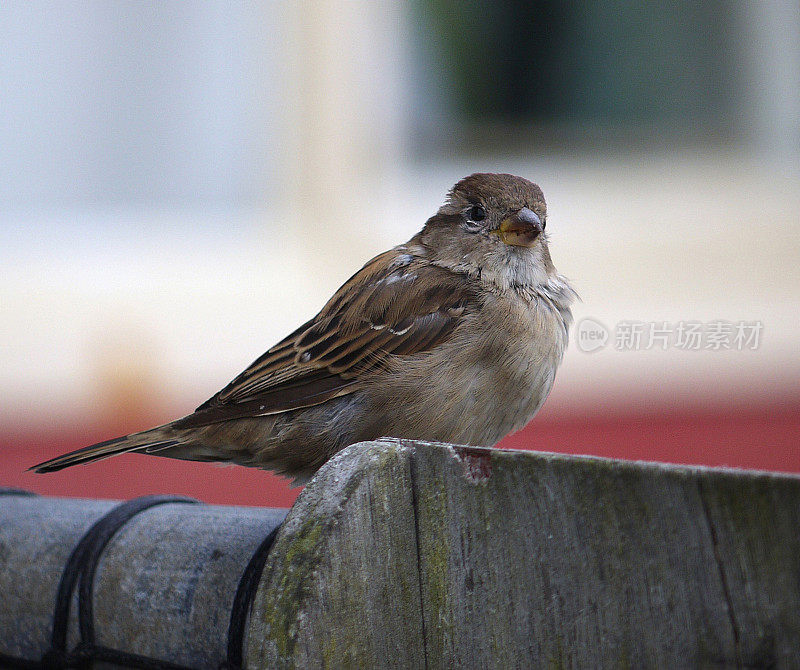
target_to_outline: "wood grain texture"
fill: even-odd
[[[410,460],[412,451],[400,445],[374,442],[347,449],[329,463],[299,497],[275,541],[254,604],[249,626],[247,668],[379,667],[424,668],[423,626]]]
[[[320,472],[299,498],[277,540],[254,607],[247,667],[614,668],[708,667],[713,668],[800,668],[800,479],[791,476],[635,463],[600,459],[383,440],[349,447]]]
[[[248,624],[245,659],[247,668],[799,668],[800,656],[800,478],[787,475],[661,465],[382,439],[349,447],[332,459],[303,491],[280,530],[265,567]],[[224,657],[227,624],[235,586],[255,547],[284,514],[279,510],[166,504],[136,516],[113,537],[100,561],[94,587],[94,609],[99,643],[197,668],[217,668]],[[0,498],[0,652],[38,659],[47,647],[55,592],[66,558],[83,533],[113,503],[7,495]],[[73,612],[71,644],[76,642]]]

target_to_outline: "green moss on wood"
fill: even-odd
[[[280,656],[284,658],[291,658],[294,652],[297,636],[297,623],[299,611],[304,604],[313,579],[313,571],[319,561],[319,550],[323,536],[323,528],[325,520],[310,516],[295,535],[283,556],[284,560],[279,571],[280,577],[279,586],[276,590],[277,598],[267,598],[265,603],[264,618],[267,636],[275,645]]]

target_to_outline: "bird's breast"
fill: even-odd
[[[393,436],[489,446],[494,445],[507,434],[524,426],[539,409],[549,393],[566,345],[566,333],[563,321],[546,306],[494,297],[482,309],[466,316],[451,338],[435,349],[400,366],[379,396],[383,398],[383,412],[391,412],[388,422]]]
[[[481,353],[482,360],[478,365],[486,368],[486,383],[479,389],[482,398],[491,398],[494,415],[486,418],[487,437],[494,437],[494,444],[510,432],[519,430],[536,414],[549,394],[554,382],[556,371],[562,359],[566,344],[566,331],[559,314],[544,303],[523,303],[516,301],[508,308],[498,309],[494,320],[501,325],[493,331],[496,335],[487,338]]]

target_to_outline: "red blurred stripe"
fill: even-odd
[[[499,446],[506,448],[539,450],[573,454],[585,454],[626,459],[778,471],[800,473],[800,404],[791,407],[729,408],[722,410],[684,410],[663,414],[649,413],[583,417],[558,415],[536,419],[523,430],[504,439]]]
[[[522,431],[503,440],[501,447],[676,463],[721,466],[800,473],[800,402],[772,406],[706,409],[681,409],[658,413],[618,413],[600,416],[557,409],[545,412]],[[32,465],[69,450],[125,432],[113,429],[65,429],[46,432],[4,430],[0,439],[0,485],[25,488],[43,494],[68,497],[127,498],[150,493],[172,493],[189,495],[212,503],[282,507],[290,506],[300,490],[290,488],[286,481],[270,473],[234,466],[226,467],[136,455],[121,456],[87,466],[80,466],[49,475],[36,475],[25,470]]]

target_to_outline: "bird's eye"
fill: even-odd
[[[484,220],[486,216],[485,211],[481,205],[476,205],[471,207],[467,214],[469,219],[472,221],[478,222]]]

